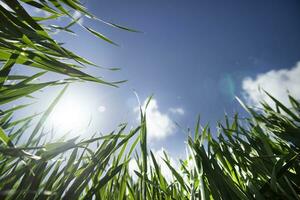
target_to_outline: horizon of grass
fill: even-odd
[[[14,129],[15,123],[9,117],[13,111],[2,113],[0,126],[9,131],[9,142],[7,146],[3,141],[0,146],[0,198],[5,199],[246,199],[300,199],[300,181],[299,177],[300,163],[299,155],[300,151],[300,102],[289,96],[292,107],[288,108],[282,104],[270,95],[275,105],[275,109],[265,103],[261,104],[263,110],[256,110],[240,102],[249,114],[249,117],[240,119],[237,113],[232,120],[226,115],[224,124],[218,123],[217,127],[219,131],[216,136],[212,134],[208,125],[201,127],[199,117],[193,132],[187,139],[188,154],[186,159],[178,160],[179,166],[173,166],[166,152],[162,159],[174,177],[170,180],[165,177],[155,155],[147,145],[147,126],[146,111],[140,110],[141,118],[140,125],[127,131],[126,124],[122,124],[114,131],[108,134],[100,135],[94,135],[89,139],[80,140],[76,137],[66,141],[62,139],[55,141],[47,141],[42,128],[49,115],[65,91],[65,87],[42,116],[26,141],[20,142],[20,138],[30,126],[32,117],[18,122],[20,128]],[[138,167],[134,172],[137,176],[135,181],[130,172],[129,163],[132,159],[136,160]],[[148,98],[148,103],[152,100]]]
[[[42,112],[37,123],[33,123],[34,115],[15,120],[13,113],[29,105],[18,105],[10,109],[0,109],[0,198],[13,200],[18,199],[138,199],[155,199],[159,200],[190,199],[300,199],[300,162],[299,158],[300,148],[300,102],[289,95],[291,109],[285,106],[270,95],[276,108],[262,102],[262,110],[256,110],[241,103],[250,116],[241,120],[236,113],[232,120],[225,115],[225,123],[217,123],[218,132],[216,136],[212,134],[208,125],[202,127],[198,118],[194,131],[187,139],[188,154],[186,159],[179,160],[180,166],[173,166],[166,152],[163,159],[174,179],[167,180],[162,171],[160,164],[147,143],[147,124],[146,111],[140,110],[141,120],[138,126],[129,130],[126,124],[121,124],[112,133],[102,134],[94,134],[91,138],[81,139],[77,137],[67,140],[63,137],[55,141],[45,138],[47,134],[43,128],[48,117],[66,90],[68,84],[79,81],[90,81],[116,87],[120,82],[109,82],[83,72],[84,67],[98,66],[65,48],[62,43],[54,40],[50,34],[58,30],[73,34],[71,27],[77,24],[93,35],[111,44],[115,44],[112,40],[91,28],[78,23],[80,18],[74,19],[71,13],[77,11],[82,15],[104,23],[115,28],[133,32],[137,31],[112,23],[106,22],[89,13],[79,0],[2,0],[0,6],[0,20],[6,23],[0,23],[0,63],[3,64],[0,70],[0,106],[22,98],[32,98],[33,93],[47,87],[59,85],[65,86],[43,114]],[[36,68],[42,70],[30,76],[22,74],[11,74],[12,69],[17,65]],[[32,82],[49,72],[66,75],[65,80],[42,81]],[[25,4],[30,7],[51,14],[48,16],[32,16],[23,8]],[[133,158],[137,161],[138,169],[134,171],[137,181],[130,175],[129,164]],[[48,25],[61,17],[71,21],[66,26]],[[21,140],[24,135],[29,133],[29,136]]]

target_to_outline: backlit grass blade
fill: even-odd
[[[118,46],[119,45],[115,43],[111,40],[102,34],[88,27],[84,26],[83,26],[84,28],[97,37],[111,44]]]
[[[46,120],[54,108],[61,98],[65,92],[68,86],[67,84],[60,92],[58,95],[50,105],[48,108],[41,117],[39,121],[34,129],[31,134],[28,140],[28,143],[30,143],[30,142],[36,135],[42,127],[44,124]]]
[[[0,140],[5,144],[10,146],[11,141],[10,140],[9,138],[1,127],[0,128]]]

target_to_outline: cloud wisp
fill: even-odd
[[[169,108],[169,111],[173,114],[184,115],[185,113],[184,109],[180,107],[176,107],[178,108]]]
[[[265,73],[259,74],[254,78],[248,77],[244,78],[242,82],[242,86],[245,98],[247,99],[247,103],[259,107],[259,102],[264,101],[270,105],[274,104],[272,100],[265,94],[263,90],[267,91],[269,93],[285,105],[290,106],[287,94],[293,95],[292,96],[297,99],[300,99],[300,62],[298,62],[295,67],[290,69],[272,70]]]

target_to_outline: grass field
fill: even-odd
[[[140,109],[141,121],[137,127],[130,129],[123,123],[111,133],[93,136],[82,140],[75,138],[68,140],[61,139],[54,141],[47,139],[43,128],[50,114],[63,95],[69,83],[81,81],[89,81],[110,86],[118,86],[119,82],[111,82],[97,78],[83,72],[83,68],[96,65],[65,48],[51,37],[51,33],[58,30],[72,33],[71,27],[78,22],[70,13],[76,11],[115,28],[133,32],[134,30],[101,20],[90,14],[78,0],[29,1],[25,0],[4,0],[0,5],[0,19],[6,23],[0,23],[0,61],[2,65],[0,69],[0,105],[4,106],[19,99],[32,97],[34,92],[46,87],[64,85],[64,88],[41,115],[15,119],[14,113],[27,106],[21,104],[9,109],[2,109],[0,113],[0,195],[1,199],[135,199],[294,199],[300,199],[300,102],[289,95],[291,107],[287,107],[270,95],[275,107],[262,102],[262,109],[254,109],[240,102],[249,114],[247,118],[239,118],[238,114],[231,116],[226,116],[223,124],[217,124],[218,133],[212,133],[208,125],[201,125],[199,119],[187,140],[187,159],[178,160],[179,165],[173,165],[166,154],[162,159],[173,175],[171,180],[166,178],[157,159],[147,144],[147,120],[145,111]],[[37,68],[41,71],[31,76],[22,74],[10,75],[11,69],[17,65]],[[66,75],[66,79],[43,82],[32,81],[49,72]],[[30,7],[47,12],[47,16],[32,17],[24,8],[25,4]],[[116,44],[105,36],[89,27],[79,24],[93,35],[111,44]],[[71,20],[68,26],[48,25],[63,17]],[[133,178],[128,165],[134,158],[139,168],[134,171],[137,178]]]

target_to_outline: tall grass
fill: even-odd
[[[87,17],[118,29],[135,32],[134,30],[101,20],[89,13],[81,2],[77,0],[53,0],[49,1],[39,0],[1,0],[0,9],[0,62],[3,64],[0,70],[0,105],[6,104],[20,98],[27,97],[34,92],[48,86],[59,85],[77,81],[91,81],[116,87],[121,81],[113,82],[104,80],[93,76],[84,72],[84,68],[93,66],[103,68],[74,53],[70,50],[64,47],[63,43],[53,39],[52,34],[58,31],[76,34],[70,29],[76,24],[80,26],[93,35],[108,43],[115,44],[114,42],[102,34],[78,22],[83,17]],[[64,75],[68,78],[62,80],[40,81],[36,82],[37,79],[50,72]],[[36,74],[29,76],[25,73],[29,68],[35,68],[39,70]],[[22,65],[22,70],[19,70],[19,74],[12,75],[11,72],[16,65]],[[71,14],[75,12],[80,13],[80,17],[76,18]],[[117,70],[117,68],[106,68],[106,70]],[[69,22],[65,25],[62,25],[63,22]]]
[[[300,162],[299,158],[300,148],[300,102],[289,95],[291,107],[286,107],[270,95],[275,107],[262,102],[262,110],[256,110],[241,103],[249,114],[248,118],[239,118],[237,113],[232,119],[225,115],[225,122],[217,124],[218,134],[212,134],[209,125],[201,126],[199,119],[192,134],[187,139],[187,158],[179,161],[179,166],[173,164],[167,154],[162,158],[174,178],[170,180],[164,176],[160,163],[147,144],[147,121],[145,112],[141,111],[141,121],[139,126],[129,130],[126,124],[122,124],[113,132],[101,135],[96,134],[85,140],[75,138],[68,140],[50,140],[43,128],[48,117],[66,90],[66,85],[45,111],[39,117],[39,121],[34,124],[32,120],[39,116],[33,115],[18,120],[14,120],[14,112],[29,105],[19,105],[10,109],[2,109],[0,113],[0,194],[1,199],[133,199],[281,199],[300,199]],[[48,86],[68,83],[76,81],[92,81],[115,86],[116,84],[92,76],[83,72],[83,66],[90,66],[94,64],[64,48],[60,43],[52,39],[50,33],[55,29],[72,33],[71,27],[79,21],[69,13],[77,11],[94,19],[100,20],[87,12],[83,5],[77,0],[53,0],[49,1],[3,0],[0,6],[0,18],[4,23],[0,23],[0,55],[2,66],[0,70],[0,106],[21,98],[31,97],[32,93]],[[18,64],[25,66],[38,68],[43,70],[29,77],[23,74],[11,75],[11,69]],[[33,83],[32,81],[50,71],[69,76],[64,80]],[[26,4],[51,14],[47,17],[33,17],[21,6]],[[72,21],[64,27],[43,22],[55,19],[66,16]],[[92,29],[79,24],[92,34],[110,43],[116,44],[106,37]],[[129,168],[131,159],[137,160],[138,168],[134,172],[137,178],[133,178]],[[135,31],[112,23],[104,22],[108,25],[130,31]],[[9,84],[12,79],[17,84]]]
[[[1,119],[1,127],[9,131],[7,143],[4,138],[0,148],[0,196],[4,199],[145,199],[300,199],[300,181],[299,177],[300,163],[299,157],[300,125],[300,102],[289,96],[293,108],[287,108],[271,96],[275,104],[275,109],[263,102],[263,109],[258,111],[242,104],[251,115],[247,118],[239,119],[237,114],[231,120],[226,115],[224,124],[218,123],[218,135],[212,134],[209,126],[202,127],[198,120],[193,133],[187,140],[188,157],[179,161],[180,165],[173,165],[166,154],[163,159],[173,176],[173,179],[169,180],[165,177],[156,156],[148,150],[146,137],[147,131],[145,113],[141,112],[141,122],[139,126],[127,132],[126,125],[121,125],[113,132],[102,135],[95,135],[89,139],[83,140],[76,138],[70,140],[46,141],[42,127],[49,113],[64,91],[62,91],[44,114],[27,141],[20,142],[20,138],[32,124],[30,124],[31,118],[19,122],[20,128],[14,129],[14,122],[7,117],[10,113],[3,113]],[[137,179],[133,178],[129,168],[129,162],[132,158],[138,162],[138,168],[135,172]],[[140,143],[140,151],[135,151]]]

